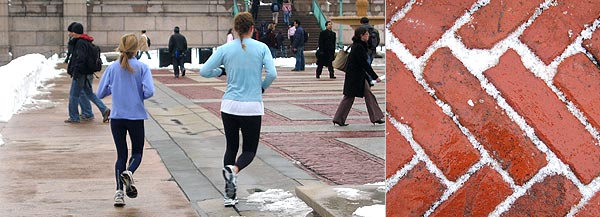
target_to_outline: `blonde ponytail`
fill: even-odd
[[[126,34],[121,37],[117,51],[121,53],[119,59],[121,67],[128,70],[131,73],[135,72],[129,63],[128,60],[134,56],[137,51],[138,47],[138,40],[135,34]]]

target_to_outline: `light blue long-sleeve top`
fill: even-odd
[[[132,73],[126,69],[121,67],[120,61],[116,61],[107,67],[100,81],[97,92],[97,96],[101,99],[112,94],[112,106],[110,117],[112,119],[144,120],[148,118],[148,114],[144,105],[144,100],[153,96],[154,92],[154,87],[152,75],[150,69],[146,64],[139,61],[134,57],[127,60],[135,72]]]
[[[250,38],[244,38],[243,42],[246,46],[245,50],[243,49],[239,37],[217,48],[216,52],[212,54],[200,70],[200,75],[204,77],[216,77],[220,75],[222,71],[219,66],[224,65],[226,70],[227,86],[223,98],[225,100],[231,100],[241,102],[262,102],[262,89],[266,90],[276,78],[277,74],[273,60],[268,46],[263,43]],[[264,80],[262,80],[262,74],[263,66],[266,70],[266,74]]]

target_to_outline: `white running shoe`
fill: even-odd
[[[124,198],[124,194],[123,190],[117,190],[114,196],[114,206],[117,207],[121,207],[125,206]]]
[[[134,183],[134,180],[131,171],[125,170],[127,171],[123,171],[121,175],[121,179],[125,185],[126,189],[126,195],[130,198],[136,198],[138,193]]]
[[[235,206],[238,202],[238,200],[236,197],[235,199],[227,198],[225,195],[224,202],[224,206],[227,207]]]
[[[236,195],[237,185],[237,175],[234,171],[234,166],[232,165],[227,165],[222,169],[223,176],[225,180],[225,186],[224,201],[225,199],[224,205],[227,206],[233,206],[238,203],[238,200]]]

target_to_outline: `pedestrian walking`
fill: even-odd
[[[301,26],[301,22],[298,20],[294,20],[295,31],[294,35],[294,39],[292,43],[292,51],[295,52],[295,56],[296,60],[294,69],[291,71],[304,71],[305,69],[305,58],[304,53],[305,39],[305,35],[304,30]]]
[[[200,76],[209,77],[227,76],[227,87],[221,102],[221,116],[224,128],[226,140],[226,151],[225,151],[222,171],[225,182],[224,206],[234,206],[239,202],[236,195],[238,174],[251,163],[256,154],[260,133],[262,115],[264,115],[264,107],[262,95],[275,79],[277,74],[268,46],[251,38],[255,25],[251,13],[243,12],[234,17],[234,28],[239,37],[232,43],[228,43],[221,46],[216,51],[207,61],[200,70]],[[236,159],[240,140],[239,135],[241,129],[242,136],[242,154]],[[263,81],[262,76],[263,68],[267,71]]]
[[[80,120],[83,121],[87,121],[92,120],[94,119],[94,115],[92,110],[91,103],[84,91],[82,89],[79,100],[79,105],[81,109]],[[74,48],[76,40],[75,41],[73,36],[72,27],[76,22],[72,22],[68,27],[67,29],[69,38],[68,45],[67,54],[64,63],[68,64]]]
[[[113,111],[110,115],[110,120],[111,130],[117,153],[117,159],[115,165],[115,169],[116,191],[114,197],[114,206],[120,207],[125,205],[124,194],[131,198],[136,198],[139,193],[134,183],[133,175],[140,165],[142,159],[145,137],[144,126],[144,122],[148,117],[146,109],[143,101],[153,96],[154,92],[153,78],[149,67],[134,57],[138,49],[138,38],[133,34],[127,34],[122,36],[119,42],[118,52],[120,52],[119,60],[114,62],[107,67],[100,81],[97,93],[101,99],[112,94],[112,99]],[[131,142],[131,156],[128,160],[127,134]],[[126,191],[122,192],[124,184]]]
[[[233,41],[235,37],[234,36],[231,27],[228,31],[227,36],[227,42]]]
[[[373,26],[369,24],[369,19],[366,17],[362,17],[360,21],[361,25],[361,26],[366,28],[369,34],[369,38],[367,42],[366,41],[367,48],[368,54],[367,52],[368,58],[368,63],[371,64],[373,60],[376,53],[377,46],[378,46],[380,42],[380,38],[379,33]]]
[[[273,23],[269,25],[267,32],[267,44],[270,50],[272,57],[273,58],[275,59],[276,58],[277,48],[277,42],[275,30],[275,23]]]
[[[329,73],[330,79],[335,79],[334,70],[332,63],[334,59],[335,53],[336,33],[332,31],[332,21],[326,21],[326,29],[322,31],[319,35],[318,47],[317,54],[317,61],[316,78],[319,79],[321,74],[322,74],[323,66],[327,66]]]
[[[258,19],[259,8],[260,4],[260,0],[251,0],[252,2],[251,10],[252,16],[254,21],[257,21]]]
[[[87,60],[89,56],[88,51],[92,50],[92,45],[93,37],[83,33],[85,32],[82,24],[76,22],[71,25],[71,33],[73,40],[73,48],[70,60],[67,67],[67,73],[71,76],[72,80],[69,96],[69,105],[68,103],[69,118],[64,121],[66,123],[79,123],[81,119],[78,108],[81,103],[80,95],[84,94],[88,99],[96,105],[103,115],[103,122],[107,122],[110,110],[93,92],[92,86],[94,75],[92,70],[87,66]],[[94,116],[92,115],[86,117],[89,118]],[[90,106],[89,111],[91,111],[91,104]],[[88,109],[83,109],[81,110],[85,111]]]
[[[333,125],[347,126],[346,119],[352,107],[355,97],[364,97],[370,121],[374,124],[380,124],[384,123],[384,115],[379,107],[375,97],[370,89],[370,84],[367,78],[367,74],[379,82],[381,81],[370,65],[367,60],[367,47],[366,42],[368,41],[369,35],[367,28],[363,27],[357,27],[352,38],[353,44],[348,58],[348,62],[343,90],[343,98],[333,118]]]
[[[296,29],[295,25],[293,23],[289,26],[288,31],[288,38],[290,41],[290,49],[293,42]]]
[[[142,30],[141,33],[140,40],[139,38],[138,44],[139,50],[136,56],[137,59],[140,59],[144,52],[146,53],[148,59],[151,59],[149,52],[148,53],[149,49],[148,38],[146,34],[146,30]]]
[[[185,76],[186,70],[184,66],[185,62],[185,57],[187,49],[187,41],[185,36],[180,33],[180,29],[177,25],[174,28],[174,33],[170,36],[168,48],[169,48],[169,52],[172,57],[172,62],[174,73],[175,78],[179,78],[180,71],[181,69],[181,76]]]
[[[279,11],[280,11],[282,7],[277,1],[273,1],[270,8],[272,13],[272,22],[275,24],[279,23],[278,22],[278,17]]]
[[[290,24],[289,20],[291,16],[292,12],[292,6],[289,0],[284,0],[283,3],[282,7],[284,16],[284,21],[286,24],[286,26],[289,26]]]
[[[287,59],[287,54],[286,47],[284,44],[285,38],[281,30],[277,30],[277,33],[275,37],[277,42],[277,48],[279,51],[279,57],[286,57]]]

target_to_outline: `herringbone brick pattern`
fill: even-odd
[[[387,63],[386,110],[388,114],[386,156],[387,216],[600,216],[600,110],[597,105],[600,101],[600,71],[598,61],[600,54],[600,0],[388,0],[387,5]]]

